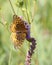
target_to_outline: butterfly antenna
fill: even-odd
[[[11,2],[11,0],[9,0],[9,2],[11,6],[13,13],[16,14],[14,10],[13,6]]]

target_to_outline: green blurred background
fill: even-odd
[[[32,65],[52,65],[52,0],[11,0],[13,6],[15,11],[18,16],[22,16],[24,20],[29,21],[27,22],[31,22],[31,36],[35,38],[36,40],[36,44],[37,42],[36,48],[34,52],[35,52],[32,57],[31,64]],[[13,42],[11,41],[10,34],[11,36],[10,28],[11,22],[12,24],[13,14],[14,14],[12,10],[11,6],[9,2],[9,0],[0,0],[0,65],[24,65],[27,51],[28,51],[30,43],[26,40],[24,42],[22,46],[22,48],[16,50],[15,48],[14,50]]]

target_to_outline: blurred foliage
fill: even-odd
[[[35,65],[52,65],[52,0],[11,0],[13,6],[15,11],[18,16],[22,16],[24,19],[25,20],[31,23],[31,36],[35,38],[37,43],[36,49],[35,52],[32,57],[32,63],[30,64]],[[10,38],[11,33],[10,30],[10,26],[12,22],[13,16],[13,12],[9,2],[9,0],[0,0],[0,65],[24,65],[25,61],[26,54],[29,48],[29,42],[25,40],[23,44],[22,48],[15,50],[13,46],[13,44]]]

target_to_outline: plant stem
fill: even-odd
[[[31,24],[28,13],[27,9],[26,0],[24,0],[26,11],[27,16],[29,24]]]
[[[12,50],[11,48],[9,55],[8,65],[11,65],[11,58],[12,54]]]
[[[15,11],[14,10],[13,6],[11,2],[11,0],[9,0],[13,13],[16,15]]]

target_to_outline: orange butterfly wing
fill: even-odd
[[[27,31],[25,27],[24,22],[21,18],[16,15],[15,15],[13,19],[13,23],[11,24],[10,29],[12,33],[11,36],[12,41],[13,40],[15,48],[16,47],[20,47],[21,46],[23,42],[26,37],[26,35]]]

